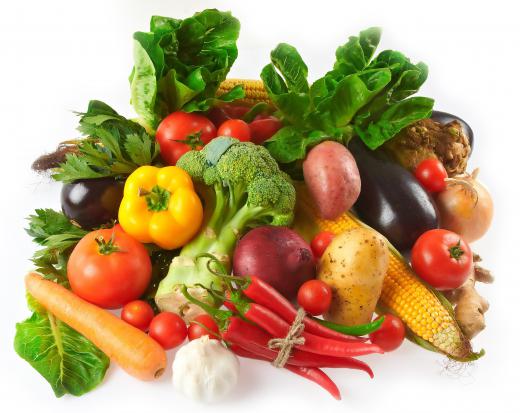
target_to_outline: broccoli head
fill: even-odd
[[[180,286],[185,285],[196,293],[205,293],[200,287],[221,288],[221,282],[207,269],[208,259],[198,257],[204,253],[209,253],[218,258],[229,271],[232,255],[237,239],[246,229],[261,225],[271,225],[284,226],[292,223],[295,200],[295,190],[288,175],[281,171],[277,163],[265,147],[227,137],[219,137],[213,140],[200,151],[190,151],[181,157],[177,165],[188,172],[195,182],[204,186],[205,212],[205,223],[198,236],[182,248],[181,255],[172,262],[168,275],[159,286],[156,297],[156,301],[161,310],[174,311],[189,318],[196,313],[192,307],[179,292]],[[211,297],[202,297],[211,302]]]

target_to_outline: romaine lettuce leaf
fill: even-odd
[[[42,307],[32,298],[28,296],[28,304],[34,312],[30,318],[16,325],[16,333],[14,341],[14,347],[19,356],[25,360],[49,382],[56,396],[60,397],[68,393],[75,396],[79,396],[95,388],[103,379],[110,362],[109,358],[83,336],[56,318]]]

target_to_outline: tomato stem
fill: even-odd
[[[121,252],[120,248],[115,244],[115,232],[113,232],[110,239],[107,242],[102,235],[98,237],[94,239],[97,244],[98,246],[98,252],[102,255],[109,255],[115,252]]]
[[[464,251],[461,247],[461,243],[460,238],[458,242],[456,245],[455,245],[449,248],[450,257],[453,258],[457,260],[464,255],[465,252]]]

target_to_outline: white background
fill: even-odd
[[[153,410],[234,412],[243,411],[340,411],[361,412],[392,411],[451,412],[518,411],[518,309],[519,274],[518,263],[518,184],[519,124],[520,60],[518,50],[520,27],[512,2],[495,1],[480,5],[472,2],[330,1],[151,1],[2,1],[0,7],[0,165],[1,273],[0,410],[24,412],[140,412]],[[12,348],[15,322],[27,318],[22,277],[30,267],[29,258],[35,247],[23,230],[26,216],[37,207],[59,207],[59,185],[29,171],[32,160],[45,151],[51,151],[59,141],[76,136],[74,110],[85,110],[89,99],[102,99],[124,114],[132,116],[127,78],[132,65],[132,32],[146,29],[151,14],[185,17],[210,5],[232,11],[242,21],[239,54],[231,76],[256,79],[272,48],[281,40],[297,46],[309,66],[312,80],[332,66],[335,48],[356,32],[374,24],[384,27],[381,48],[395,48],[429,64],[430,78],[420,93],[436,98],[436,108],[458,114],[471,124],[477,137],[471,167],[481,166],[481,179],[488,184],[496,202],[495,224],[487,237],[474,246],[497,277],[495,285],[479,287],[491,302],[487,329],[473,342],[476,349],[485,348],[488,354],[472,366],[449,365],[445,358],[406,343],[396,353],[366,358],[376,373],[374,381],[355,371],[331,371],[345,398],[336,403],[317,386],[261,363],[243,361],[238,389],[230,400],[209,408],[193,403],[172,392],[169,373],[156,383],[140,383],[112,365],[102,386],[84,397],[55,399],[49,385],[25,362],[17,357]]]

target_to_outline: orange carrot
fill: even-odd
[[[166,366],[166,353],[160,345],[142,331],[130,325],[108,312],[82,299],[57,283],[46,280],[36,273],[29,273],[25,279],[26,289],[39,303],[60,320],[92,341],[97,347],[118,364],[129,374],[142,380],[152,380],[158,377],[163,373]]]

